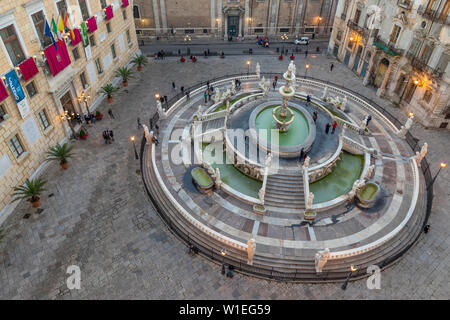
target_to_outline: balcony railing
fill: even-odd
[[[387,43],[378,36],[374,39],[373,45],[374,45],[382,50],[388,54],[392,56],[402,56],[405,50],[397,48],[396,46],[391,43]]]
[[[411,9],[413,1],[411,0],[398,0],[398,6],[399,6],[406,9]]]
[[[358,24],[351,20],[348,20],[347,24],[348,28],[349,28],[354,31],[361,35],[361,37],[366,38],[369,36],[370,32],[370,31],[368,28],[364,27],[360,27]]]
[[[450,25],[450,17],[447,15],[443,15],[441,11],[434,10],[428,9],[423,5],[422,5],[418,8],[417,12],[425,18],[426,18],[435,22],[444,24],[446,25]]]
[[[410,52],[409,52],[405,55],[410,61],[410,63],[413,68],[414,69],[418,72],[426,72],[430,74],[434,77],[436,78],[440,78],[443,76],[444,72],[442,70],[430,67],[427,63],[427,62],[422,59],[418,57],[414,54]]]

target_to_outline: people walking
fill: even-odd
[[[112,141],[110,140],[114,141],[114,135],[112,130],[109,130],[109,133],[110,141]]]
[[[139,117],[138,116],[137,121],[138,131],[142,126],[142,125]]]
[[[110,118],[115,119],[115,117],[114,116],[111,108],[108,109],[108,113],[110,117]]]
[[[86,124],[89,124],[90,122],[90,118],[89,114],[85,114],[84,117]]]
[[[311,101],[311,99],[310,95],[307,95],[306,98],[307,104],[309,105]]]
[[[190,98],[190,94],[188,90],[187,90],[185,94],[186,96],[186,97],[187,102]]]
[[[316,111],[314,111],[313,115],[313,119],[315,123],[316,123],[318,115]]]
[[[204,103],[206,104],[207,103],[208,95],[208,90],[205,90],[204,95]]]
[[[332,125],[332,132],[330,133],[334,134],[335,131],[338,124],[337,125],[337,121],[334,121]]]
[[[329,133],[330,125],[328,122],[325,127],[325,133],[328,134]]]
[[[106,144],[111,143],[110,140],[111,138],[108,130],[107,128],[104,132],[103,130],[103,136],[105,143]]]
[[[272,86],[273,84],[273,90],[275,91],[276,90],[276,86],[277,82],[275,81],[274,80]]]
[[[90,115],[90,117],[91,123],[95,124],[96,121],[95,116],[92,112]]]
[[[331,63],[330,70],[332,73],[334,66],[334,65],[335,64]]]

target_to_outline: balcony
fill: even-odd
[[[436,10],[427,9],[424,5],[419,6],[419,7],[417,11],[421,16],[434,22],[441,23],[446,25],[450,25],[450,18],[448,15],[444,15],[440,12]]]
[[[360,35],[362,38],[366,38],[369,36],[370,32],[371,31],[367,28],[360,27],[358,24],[351,20],[348,20],[347,24],[348,28],[349,28]]]
[[[374,39],[373,45],[377,47],[386,53],[392,56],[402,56],[404,51],[404,50],[396,48],[396,46],[391,43],[387,43],[384,41],[378,36]]]
[[[444,71],[437,69],[428,66],[427,62],[422,59],[418,57],[414,54],[410,52],[409,52],[405,55],[410,61],[410,63],[413,69],[414,69],[418,72],[425,72],[431,75],[435,78],[438,79],[442,78]]]
[[[411,0],[398,0],[397,5],[405,9],[411,9],[413,1]]]

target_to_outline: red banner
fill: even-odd
[[[30,79],[39,72],[37,67],[33,58],[30,58],[21,64],[20,63],[19,67],[24,79],[24,81],[26,81]]]
[[[95,17],[90,17],[92,18],[88,19],[88,25],[89,33],[91,33],[95,31],[96,29],[97,31],[97,25]]]
[[[111,5],[107,7],[106,10],[106,19],[109,20],[112,18],[113,18],[113,9]]]
[[[73,38],[71,34],[70,32],[71,43],[73,47],[74,46],[81,42],[81,36],[80,32],[78,28],[77,28],[73,29],[73,30],[75,37]]]
[[[127,7],[129,5],[129,1],[127,0],[123,0],[122,5],[123,3],[123,7]]]
[[[67,48],[64,40],[57,41],[58,51],[52,44],[43,51],[45,55],[51,71],[53,76],[57,75],[61,71],[64,69],[71,63]]]
[[[0,102],[1,102],[8,97],[8,93],[6,89],[2,80],[0,80]]]

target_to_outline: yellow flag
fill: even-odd
[[[63,20],[61,16],[59,16],[58,25],[58,32],[59,30],[62,35],[64,32],[64,25]]]

